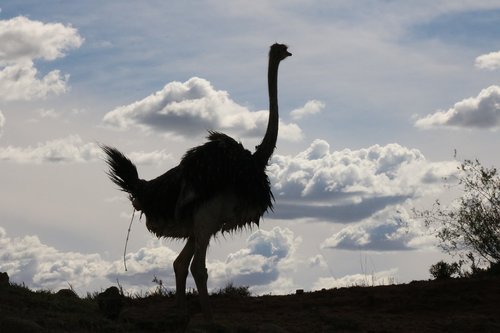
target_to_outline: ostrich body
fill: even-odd
[[[287,45],[275,44],[270,47],[268,73],[269,109],[269,118],[266,132],[262,142],[253,154],[232,138],[222,133],[210,132],[206,143],[187,151],[178,165],[157,178],[147,181],[139,178],[135,165],[117,149],[107,146],[101,147],[107,156],[106,160],[110,168],[109,175],[112,181],[129,194],[134,207],[145,214],[147,228],[158,237],[187,238],[187,243],[173,263],[176,281],[176,301],[182,311],[186,311],[186,279],[190,268],[198,290],[200,303],[205,319],[211,322],[212,314],[209,304],[207,286],[206,252],[211,237],[219,232],[236,230],[253,223],[258,225],[261,217],[267,210],[272,209],[273,196],[265,169],[276,145],[279,119],[278,113],[277,86],[278,68],[280,61],[291,55],[287,50]]]

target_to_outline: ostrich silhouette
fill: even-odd
[[[176,282],[176,302],[182,313],[187,313],[187,307],[185,290],[189,266],[197,288],[202,311],[206,321],[212,321],[213,317],[209,302],[207,287],[206,253],[211,237],[220,232],[237,230],[253,223],[259,225],[259,220],[265,212],[272,208],[274,199],[266,172],[266,167],[276,145],[279,121],[277,89],[278,69],[280,62],[290,55],[286,45],[276,43],[270,47],[268,71],[269,115],[266,133],[261,143],[253,154],[232,138],[219,132],[209,132],[208,141],[200,146],[188,150],[178,165],[157,178],[147,181],[139,178],[136,166],[117,149],[109,146],[102,146],[110,169],[108,173],[110,179],[124,191],[128,193],[135,209],[144,213],[147,228],[158,237],[185,238],[187,242],[173,264]]]

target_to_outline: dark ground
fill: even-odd
[[[173,314],[174,298],[156,295],[144,298],[117,298],[124,305],[116,319],[107,318],[113,316],[113,307],[108,306],[108,317],[103,314],[103,296],[80,299],[70,291],[55,293],[45,291],[34,292],[25,287],[7,284],[0,285],[0,332],[295,332],[500,332],[500,276],[469,279],[453,279],[442,281],[423,281],[402,285],[370,287],[356,287],[328,290],[285,296],[242,297],[212,295],[211,299],[216,324],[209,326],[204,325],[200,313],[192,315],[189,321]],[[101,298],[101,310],[98,304]]]

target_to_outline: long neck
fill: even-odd
[[[277,140],[279,121],[277,84],[279,61],[270,57],[269,61],[268,72],[268,82],[269,104],[269,116],[267,128],[265,135],[261,143],[257,148],[254,156],[257,161],[267,166],[267,164],[275,148]]]

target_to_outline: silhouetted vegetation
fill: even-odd
[[[440,280],[452,278],[472,278],[491,277],[500,276],[500,263],[491,263],[486,267],[480,267],[476,264],[476,260],[472,254],[473,253],[468,253],[469,260],[467,266],[463,265],[467,262],[461,259],[457,262],[448,263],[443,261],[440,261],[430,267],[429,272],[435,279]]]
[[[432,276],[436,279],[448,279],[453,277],[454,276],[458,276],[460,271],[460,266],[459,264],[455,262],[450,264],[443,261],[440,261],[435,264],[431,266],[429,270]]]
[[[444,207],[437,199],[432,210],[415,211],[417,216],[423,218],[427,227],[433,227],[440,242],[439,246],[446,252],[453,255],[458,255],[462,258],[459,266],[467,262],[471,268],[470,274],[476,274],[480,268],[495,265],[500,262],[500,176],[494,167],[489,168],[482,166],[478,160],[465,160],[459,167],[458,183],[463,187],[463,195],[448,207]],[[441,265],[443,269],[447,268]]]
[[[225,287],[218,290],[212,293],[212,295],[222,296],[241,297],[247,297],[251,296],[251,292],[249,290],[249,286],[240,286],[238,287],[234,286],[232,282],[229,282]]]

